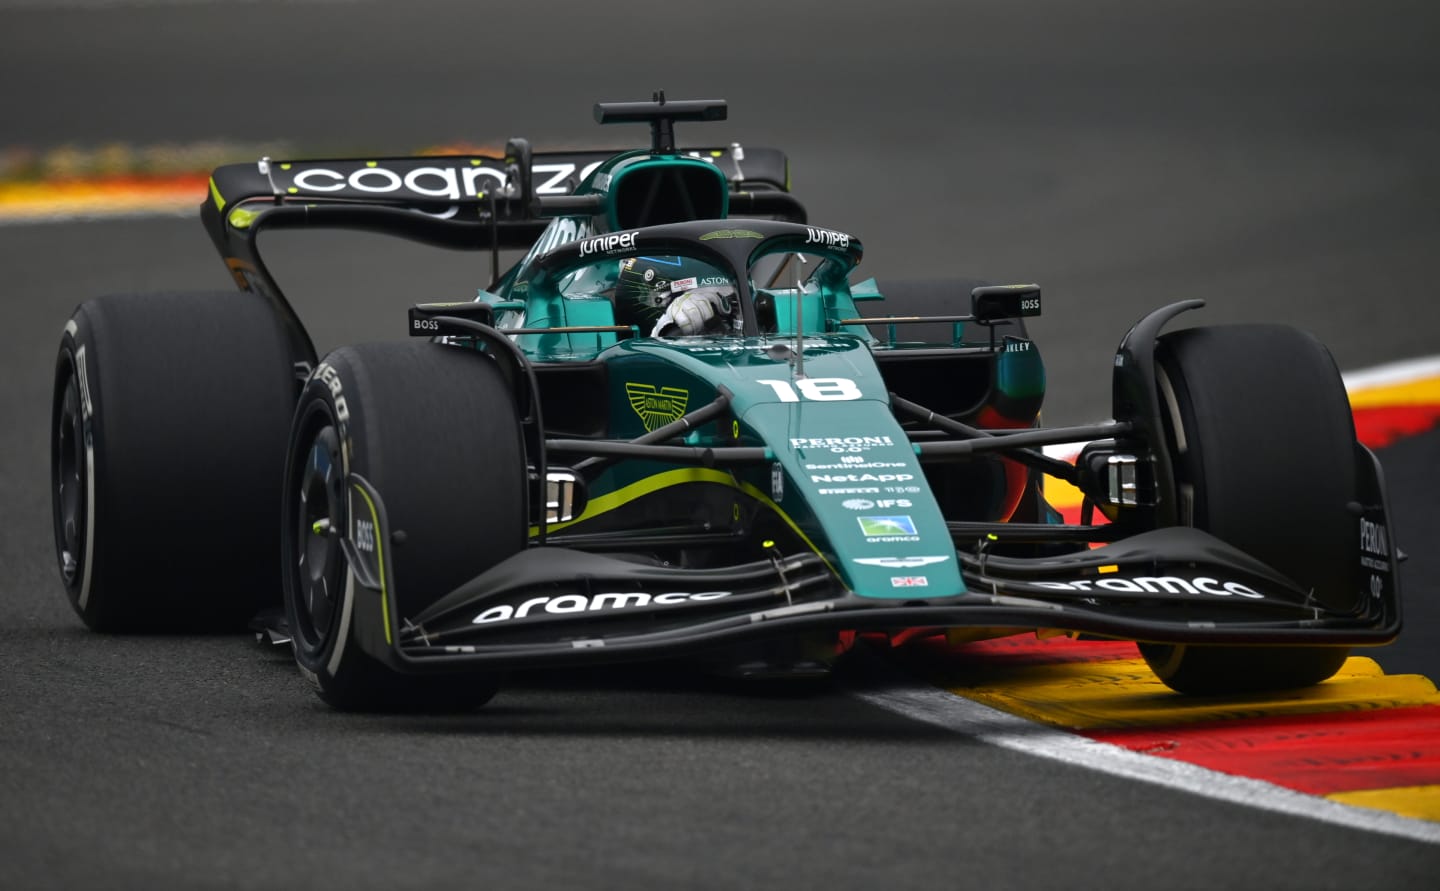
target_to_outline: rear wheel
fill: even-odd
[[[1173,457],[1181,523],[1203,529],[1272,566],[1307,590],[1327,609],[1342,611],[1352,608],[1358,596],[1354,551],[1358,527],[1347,506],[1356,496],[1353,419],[1343,385],[1330,353],[1315,338],[1287,326],[1247,325],[1188,329],[1162,336],[1158,353],[1162,407]],[[1214,646],[1141,643],[1142,656],[1167,686],[1189,694],[1225,694],[1295,688],[1317,683],[1334,675],[1347,660],[1347,646]]]
[[[274,499],[280,489],[285,443],[296,390],[292,351],[269,305],[253,295],[235,292],[215,294],[151,294],[102,297],[80,305],[65,328],[57,360],[52,410],[52,498],[57,559],[67,598],[87,626],[102,631],[238,628],[262,606],[279,600],[278,532],[274,522]]]
[[[346,489],[349,474],[359,473],[381,494],[392,540],[378,543],[394,584],[400,614],[385,619],[393,625],[524,547],[527,533],[527,472],[518,416],[501,374],[487,356],[419,340],[342,348],[327,356],[305,387],[294,419],[285,485],[283,543],[286,612],[298,664],[324,701],[339,709],[363,711],[450,711],[476,708],[493,696],[499,683],[494,675],[413,675],[396,672],[359,646],[363,617],[356,598],[375,596],[360,589],[340,545],[351,526],[349,508],[362,497]]]

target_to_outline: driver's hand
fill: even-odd
[[[656,324],[650,336],[693,336],[705,333],[717,316],[726,317],[731,313],[727,294],[716,288],[698,288],[684,293],[672,300]]]

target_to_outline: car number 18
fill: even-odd
[[[853,380],[845,378],[825,378],[802,378],[792,381],[769,379],[761,379],[756,382],[770,387],[781,402],[797,402],[802,400],[819,401],[847,401],[861,398],[861,391]]]

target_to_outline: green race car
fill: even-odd
[[[723,101],[671,101],[597,104],[597,121],[648,124],[648,151],[540,153],[513,139],[502,156],[273,161],[217,168],[201,217],[240,289],[239,293],[106,296],[81,305],[65,328],[55,376],[53,461],[56,548],[66,593],[85,623],[99,630],[227,625],[269,612],[260,627],[293,646],[298,665],[328,703],[344,709],[467,708],[489,699],[505,669],[684,657],[745,677],[822,676],[859,632],[945,631],[974,639],[1040,629],[1132,639],[1164,682],[1182,692],[1221,693],[1311,685],[1337,672],[1351,646],[1390,642],[1401,627],[1397,573],[1380,465],[1356,439],[1345,393],[1329,352],[1311,337],[1284,325],[1161,329],[1200,300],[1163,306],[1134,325],[1115,352],[1113,422],[1051,430],[1038,425],[1045,369],[1023,321],[1042,310],[1038,286],[859,281],[862,244],[853,234],[812,225],[788,186],[788,159],[775,149],[676,148],[675,123],[724,119]],[[491,254],[491,281],[474,302],[412,305],[404,322],[412,339],[344,347],[321,357],[256,250],[260,232],[303,227],[359,228]],[[1087,497],[1081,522],[1067,524],[1042,498],[1045,475],[1070,481]],[[1044,446],[1088,442],[1073,463],[1047,456]],[[502,271],[501,249],[528,251]]]

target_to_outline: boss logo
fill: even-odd
[[[433,319],[417,318],[412,321],[413,330],[423,330],[438,331],[439,327],[438,322]]]
[[[373,553],[375,549],[375,531],[373,521],[357,519],[354,540],[356,548],[362,552]]]

